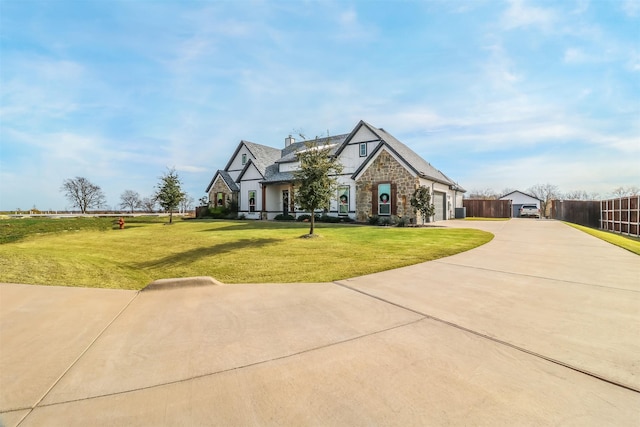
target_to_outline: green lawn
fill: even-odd
[[[640,256],[640,239],[634,238],[619,234],[587,227],[567,222],[564,222],[568,225],[591,235],[632,252]]]
[[[10,241],[0,245],[0,282],[134,289],[140,289],[155,279],[172,277],[211,276],[225,283],[322,282],[348,278],[440,258],[471,249],[492,240],[493,235],[483,231],[467,229],[378,227],[354,225],[317,224],[316,233],[322,237],[314,239],[298,238],[308,232],[308,224],[264,221],[226,221],[200,220],[178,221],[170,226],[156,220],[128,220],[125,230],[118,230],[113,219],[76,219],[89,222],[66,225],[66,230],[51,230],[57,220],[34,220],[51,222],[43,225],[28,224],[27,231],[14,232],[28,223],[14,224],[22,220],[0,220],[0,241]],[[7,229],[21,236],[6,240]],[[30,228],[36,229],[38,234],[28,233]]]

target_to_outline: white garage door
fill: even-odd
[[[445,203],[446,197],[445,193],[438,192],[434,192],[433,199],[433,203],[435,206],[435,221],[445,220]]]

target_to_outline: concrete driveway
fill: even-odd
[[[640,426],[640,257],[555,221],[515,219],[505,222],[447,221],[443,226],[483,228],[496,235],[492,242],[469,252],[397,270],[332,283],[204,286],[142,291],[127,291],[0,284],[0,419],[5,426],[168,425],[510,425]]]

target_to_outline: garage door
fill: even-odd
[[[438,192],[434,192],[433,199],[433,203],[435,206],[435,221],[445,220],[445,203],[446,197],[445,193]]]

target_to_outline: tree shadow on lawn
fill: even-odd
[[[200,259],[247,248],[253,248],[265,246],[278,242],[278,239],[270,238],[265,238],[261,239],[242,239],[237,241],[224,243],[206,247],[200,247],[192,249],[179,253],[169,255],[159,259],[136,263],[136,268],[160,268],[178,265],[187,265]]]

